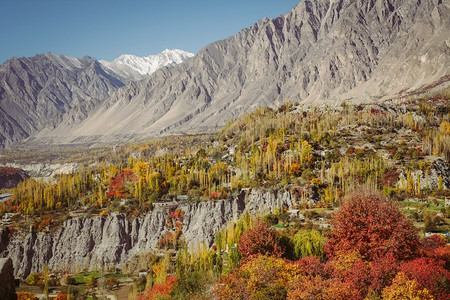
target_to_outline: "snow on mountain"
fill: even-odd
[[[160,68],[165,66],[178,64],[191,57],[195,55],[194,54],[178,49],[173,49],[171,50],[167,49],[158,54],[140,57],[134,55],[124,54],[120,56],[112,61],[100,60],[99,62],[106,68],[112,71],[121,77],[122,80],[127,81],[134,81],[144,79]]]

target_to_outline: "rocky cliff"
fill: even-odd
[[[54,131],[43,133],[40,137],[53,138],[59,143],[93,139],[100,141],[122,140],[138,136],[143,137],[173,132],[197,132],[214,129],[241,114],[265,106],[276,106],[287,101],[322,103],[336,105],[343,101],[370,102],[405,95],[418,89],[427,90],[426,86],[448,86],[450,76],[450,18],[450,5],[449,1],[433,0],[416,1],[402,0],[303,0],[291,12],[274,19],[265,18],[254,25],[241,31],[235,36],[210,44],[191,59],[177,66],[158,70],[148,79],[130,84],[118,90],[84,121],[79,124],[61,124]]]
[[[5,231],[0,232],[0,256],[5,256],[12,259],[16,275],[23,278],[34,272],[41,271],[44,264],[48,264],[50,269],[57,270],[96,268],[104,266],[119,265],[126,262],[131,257],[155,248],[160,238],[166,231],[166,220],[168,216],[167,204],[157,204],[152,211],[143,217],[131,220],[127,219],[125,215],[119,214],[102,217],[77,218],[66,220],[62,226],[54,233],[30,232],[23,236],[15,236],[11,238]],[[278,195],[274,192],[262,191],[243,194],[232,200],[224,200],[193,204],[173,204],[185,212],[182,226],[182,230],[186,243],[191,247],[195,247],[202,242],[212,246],[216,232],[232,219],[237,219],[245,210],[254,215],[259,215],[267,213],[278,207],[292,207],[294,201],[288,191]]]

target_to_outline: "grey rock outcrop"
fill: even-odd
[[[2,258],[0,261],[0,299],[9,300],[16,300],[17,296],[15,290],[15,282],[13,272],[13,264],[11,258]]]
[[[274,106],[288,101],[319,102],[336,105],[342,101],[369,102],[396,97],[401,94],[411,92],[429,85],[448,86],[450,76],[450,18],[450,5],[448,1],[366,0],[303,0],[291,12],[274,19],[265,19],[227,39],[210,44],[189,60],[172,68],[159,69],[148,79],[130,84],[118,90],[82,123],[68,126],[62,123],[53,131],[38,136],[53,139],[59,143],[86,140],[106,141],[127,139],[179,132],[199,132],[216,128],[243,113],[265,106]]]
[[[410,176],[411,176],[416,185],[419,180],[421,188],[439,189],[439,178],[443,179],[442,180],[442,189],[450,189],[450,167],[448,162],[443,159],[438,159],[433,162],[428,173],[421,170],[412,171]],[[406,188],[407,184],[407,176],[405,172],[401,172],[398,183],[400,188]]]
[[[16,276],[23,278],[34,272],[41,271],[46,262],[51,270],[80,270],[86,268],[93,269],[108,266],[119,265],[128,261],[131,257],[155,248],[159,240],[166,232],[166,223],[168,212],[164,204],[157,204],[153,210],[143,217],[130,220],[121,214],[111,215],[105,218],[101,217],[77,218],[68,220],[54,233],[38,233],[31,231],[25,236],[14,236],[10,241],[7,234],[0,233],[1,245],[6,245],[0,255],[10,257],[14,265]],[[181,204],[177,207],[185,212],[182,227],[184,238],[189,247],[194,249],[201,243],[212,245],[217,231],[234,218],[236,221],[245,210],[254,215],[261,215],[271,212],[277,207],[284,207],[291,208],[294,201],[289,192],[277,194],[265,191],[254,191],[246,195],[242,194],[237,198],[230,200],[224,200],[193,204]]]
[[[28,177],[49,179],[59,174],[69,174],[75,172],[78,166],[76,163],[62,163],[64,164],[56,163],[55,164],[49,163],[31,163],[27,164],[13,163],[6,163],[5,165],[6,167],[19,168],[25,171],[29,175]]]
[[[16,187],[19,183],[25,180],[31,176],[28,173],[21,169],[15,168],[5,168],[0,166],[0,189],[7,188],[12,188]]]

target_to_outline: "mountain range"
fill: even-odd
[[[178,49],[171,50],[167,49],[156,55],[151,55],[144,57],[139,57],[134,55],[126,54],[120,56],[112,61],[101,60],[99,61],[107,70],[111,70],[115,75],[119,75],[121,80],[124,82],[136,81],[144,79],[153,73],[159,68],[178,64],[193,56],[194,54]]]
[[[265,18],[234,36],[208,45],[193,57],[175,66],[157,69],[152,75],[138,81],[125,81],[123,78],[131,68],[136,79],[149,69],[142,66],[122,68],[120,63],[130,58],[126,56],[110,63],[94,61],[89,58],[73,60],[90,67],[90,77],[95,83],[85,82],[70,72],[71,64],[53,64],[51,70],[65,75],[52,80],[59,82],[49,86],[38,100],[28,96],[30,88],[40,88],[31,83],[23,85],[33,78],[33,59],[18,59],[6,63],[0,67],[0,112],[2,116],[1,133],[4,145],[33,134],[31,141],[60,143],[121,141],[171,133],[202,132],[220,127],[241,114],[262,106],[277,106],[288,101],[336,106],[344,102],[372,102],[408,96],[419,91],[448,88],[450,73],[450,7],[449,1],[433,0],[412,1],[406,0],[304,0],[286,14],[273,19]],[[76,91],[87,94],[84,101],[71,90],[75,82],[86,84]],[[38,108],[40,103],[48,103],[49,109],[44,105],[35,113],[26,114],[26,109]],[[8,110],[4,119],[5,102],[7,107],[21,106],[22,110],[14,108]],[[63,86],[68,90],[67,95],[60,99]],[[22,126],[15,126],[15,121],[26,124],[26,131]],[[16,78],[15,82],[7,81],[3,78]],[[18,69],[6,67],[14,64]]]
[[[0,147],[7,146],[16,141],[22,140],[42,130],[49,131],[62,122],[78,123],[87,118],[89,113],[112,95],[114,91],[131,81],[146,78],[158,68],[175,65],[194,55],[178,49],[172,50],[165,50],[159,54],[141,58],[133,55],[123,55],[111,62],[103,60],[99,61],[90,57],[76,58],[50,53],[39,55],[29,58],[12,58],[0,66]]]

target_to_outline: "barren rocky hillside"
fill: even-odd
[[[408,95],[419,90],[424,91],[439,85],[448,85],[450,54],[449,43],[449,2],[431,0],[416,2],[398,0],[358,1],[310,1],[306,0],[301,2],[290,12],[275,19],[265,19],[227,39],[213,43],[202,50],[192,59],[173,68],[159,70],[146,80],[130,84],[114,93],[98,110],[91,112],[86,120],[79,124],[64,122],[52,132],[38,135],[45,138],[54,137],[56,142],[70,142],[82,140],[86,138],[104,142],[166,133],[210,130],[241,114],[263,106],[275,106],[288,101],[294,102],[325,103],[332,106],[344,101],[357,102],[371,102]]]

